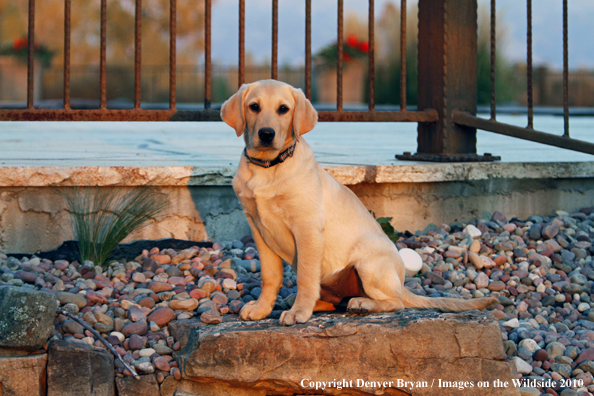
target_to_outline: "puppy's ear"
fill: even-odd
[[[312,130],[315,126],[318,119],[318,115],[311,103],[305,96],[302,90],[300,89],[293,88],[293,94],[295,101],[295,106],[293,114],[293,129],[296,136],[298,137]]]
[[[238,137],[242,135],[244,132],[246,122],[245,117],[245,110],[244,106],[246,94],[249,92],[250,84],[243,84],[236,93],[223,103],[220,114],[224,122],[235,129]]]

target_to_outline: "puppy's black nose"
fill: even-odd
[[[270,128],[261,128],[258,132],[259,140],[260,138],[261,142],[266,144],[270,143],[274,140],[275,134],[275,133],[274,129]]]

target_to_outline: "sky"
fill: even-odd
[[[546,65],[558,69],[562,69],[562,0],[537,0],[533,2],[533,61],[535,65]],[[587,68],[594,69],[594,27],[591,22],[594,15],[594,0],[570,0],[569,5],[569,69]],[[295,0],[280,0],[279,5],[279,65],[287,64],[296,65],[303,64],[305,47],[305,1]],[[238,53],[238,0],[215,0],[212,9],[212,58],[214,62],[227,65],[237,65]],[[497,0],[497,19],[499,27],[504,27],[504,38],[497,43],[505,56],[512,61],[526,61],[526,6],[524,0]],[[246,53],[251,54],[257,63],[271,58],[272,0],[246,0],[246,22],[245,43]],[[336,40],[337,20],[337,0],[312,0],[312,52],[316,53],[322,47]],[[345,17],[350,11],[356,13],[363,20],[367,20],[368,10],[368,0],[344,0]],[[389,0],[375,0],[375,13],[377,18],[384,6]],[[489,9],[490,0],[479,0],[479,7]],[[415,6],[416,0],[408,0],[408,9]]]

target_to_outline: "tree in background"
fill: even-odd
[[[375,96],[376,104],[400,104],[400,87],[401,67],[400,44],[401,37],[400,26],[400,8],[392,2],[387,2],[376,22],[376,65]],[[417,105],[417,47],[418,25],[417,19],[418,9],[416,5],[407,11],[407,26],[406,33],[407,39],[406,58],[406,80],[407,104]]]
[[[80,1],[72,1],[71,12],[71,65],[98,64],[100,55],[100,0]],[[169,63],[169,0],[144,0],[142,10],[142,65],[162,65]],[[114,64],[133,64],[134,54],[134,22],[135,0],[107,0],[107,62]],[[204,0],[177,0],[177,64],[196,65],[204,48],[203,34],[204,24]],[[35,42],[47,45],[56,55],[53,60],[55,65],[63,65],[64,0],[43,0],[36,3],[36,21]],[[0,43],[10,42],[27,35],[28,0],[0,0]]]

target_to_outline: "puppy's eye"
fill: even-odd
[[[281,105],[278,109],[278,113],[282,115],[283,114],[287,113],[289,110],[289,108],[285,105]]]
[[[249,107],[252,111],[257,113],[261,111],[259,104],[257,103],[253,103],[249,105]]]

